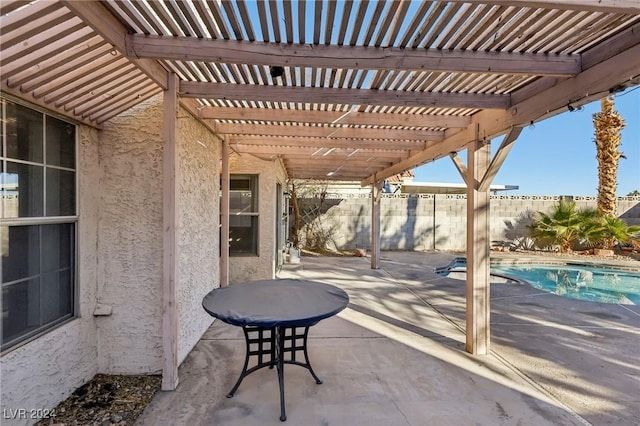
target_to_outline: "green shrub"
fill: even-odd
[[[562,199],[552,210],[549,214],[542,212],[537,212],[533,217],[533,222],[529,227],[531,235],[538,247],[546,249],[556,247],[562,252],[568,252],[580,246],[585,246],[593,248],[612,249],[617,245],[640,238],[640,226],[628,226],[622,219],[614,217],[598,217],[595,209],[588,209],[578,210],[574,201]]]

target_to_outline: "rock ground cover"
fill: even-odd
[[[38,426],[46,425],[69,426],[109,426],[113,425],[122,426],[133,425],[135,421],[152,399],[154,394],[160,389],[161,377],[157,375],[139,375],[135,376],[98,374],[91,380],[77,389],[71,396],[57,406],[53,411],[53,415],[48,419],[44,419],[37,423]]]

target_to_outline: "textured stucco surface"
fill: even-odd
[[[159,373],[162,367],[163,192],[162,95],[146,101],[104,124],[101,131],[79,126],[78,186],[79,202],[78,255],[79,317],[6,354],[1,358],[2,374],[2,409],[52,408],[97,373],[132,374]],[[201,306],[202,297],[219,283],[219,204],[220,142],[184,110],[178,111],[177,150],[179,166],[177,204],[177,231],[179,271],[177,286],[178,333],[178,360],[182,362],[212,322]],[[236,173],[260,173],[261,256],[243,260],[236,267],[248,273],[240,279],[272,277],[274,273],[276,181],[285,182],[284,170],[279,163],[258,160],[246,155],[247,164],[236,163]],[[93,316],[97,304],[112,308],[111,315]],[[22,419],[16,422],[3,419],[2,424],[32,424],[34,419]]]
[[[258,192],[259,202],[259,241],[258,256],[231,256],[229,264],[229,280],[231,284],[248,280],[269,279],[275,277],[276,255],[276,206],[277,198],[276,194],[277,182],[282,183],[284,189],[285,175],[281,163],[277,161],[266,161],[247,154],[240,155],[231,155],[230,160],[230,174],[259,174],[259,188]]]
[[[1,408],[5,414],[10,410],[25,409],[28,418],[14,419],[2,418],[0,423],[4,425],[27,425],[39,420],[30,418],[29,409],[50,409],[66,398],[78,387],[93,377],[98,371],[97,335],[93,311],[96,301],[98,200],[98,188],[100,173],[96,172],[98,168],[98,131],[82,126],[78,126],[78,209],[79,213],[78,228],[78,286],[80,305],[79,318],[75,318],[42,336],[3,355],[0,361],[1,377]]]
[[[185,111],[181,109],[178,116],[178,129],[177,133],[179,164],[179,175],[178,214],[179,277],[177,287],[178,331],[178,359],[181,363],[212,323],[213,319],[202,307],[202,297],[219,285],[219,170],[221,145],[219,140]]]
[[[100,163],[102,168],[98,252],[99,277],[97,298],[99,303],[112,306],[112,316],[97,317],[100,371],[106,373],[125,373],[129,374],[158,372],[161,368],[162,354],[161,316],[162,310],[163,209],[163,148],[162,125],[162,96],[156,96],[106,123],[100,135]]]

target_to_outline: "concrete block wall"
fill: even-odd
[[[466,195],[423,194],[419,195],[399,194],[383,194],[381,201],[381,250],[431,250],[464,251],[466,247]],[[319,219],[321,226],[326,230],[330,229],[334,244],[334,248],[344,250],[359,248],[370,248],[371,212],[371,199],[369,195],[359,194],[328,194],[326,204],[331,206]],[[555,196],[498,196],[491,196],[490,215],[491,240],[494,245],[509,241],[526,248],[531,243],[527,238],[527,225],[531,223],[531,216],[538,211],[550,211],[559,201],[561,197]],[[618,201],[618,213],[629,225],[640,224],[640,197],[620,197]],[[596,207],[596,197],[572,197],[579,209]]]

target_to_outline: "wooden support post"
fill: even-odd
[[[372,190],[371,195],[372,201],[371,224],[371,269],[379,269],[380,257],[380,201],[382,188],[384,181],[374,181],[371,187]]]
[[[162,381],[161,386],[162,390],[175,390],[178,384],[178,346],[177,342],[178,330],[178,317],[176,301],[177,285],[179,280],[177,228],[177,207],[176,196],[178,192],[179,178],[179,154],[177,153],[176,128],[178,102],[177,98],[178,76],[170,73],[167,90],[163,94],[163,120],[164,148],[163,171],[163,275],[162,298],[162,344],[163,352]]]
[[[470,353],[480,355],[488,354],[490,349],[490,297],[489,286],[490,248],[489,219],[490,199],[488,190],[478,191],[479,184],[487,169],[491,152],[490,145],[476,139],[476,141],[469,143],[467,147],[468,156],[467,193],[467,256],[466,289],[466,350]]]
[[[222,194],[220,210],[221,230],[220,236],[221,240],[220,267],[220,287],[228,286],[229,282],[229,207],[230,185],[230,179],[229,162],[230,152],[229,135],[224,135],[222,146],[222,159],[221,182],[221,192]]]

